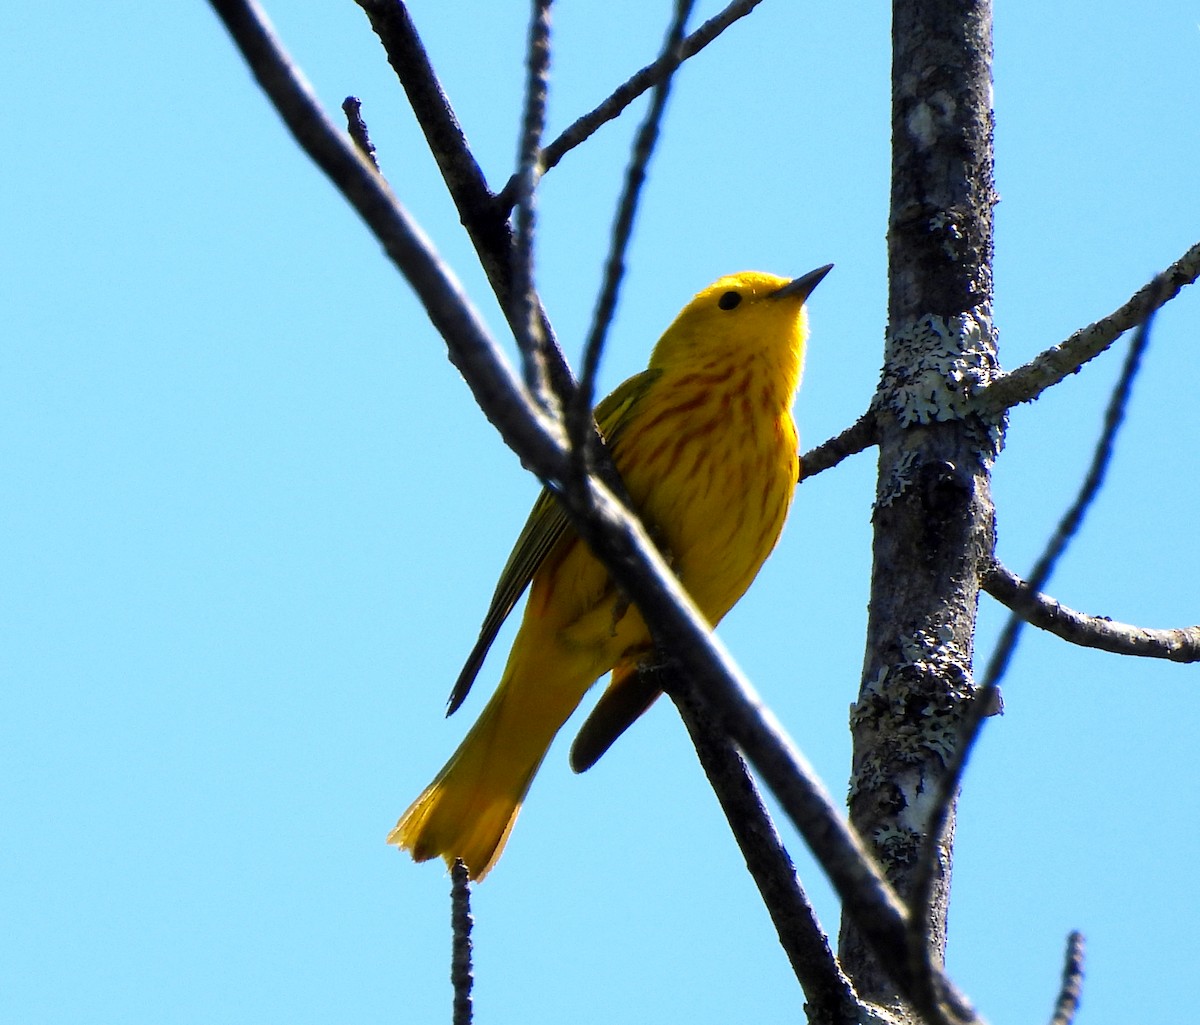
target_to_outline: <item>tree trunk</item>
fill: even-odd
[[[971,670],[980,573],[993,548],[994,521],[989,472],[1002,440],[1003,423],[966,414],[966,397],[998,370],[992,314],[993,176],[991,92],[991,9],[989,0],[896,0],[893,9],[893,172],[888,240],[890,272],[889,319],[882,379],[875,398],[880,447],[869,623],[861,691],[851,719],[854,749],[850,795],[851,820],[880,860],[902,897],[909,899],[932,802],[958,736],[973,686]],[[843,963],[864,999],[896,1006],[895,989],[851,923],[843,922],[840,947]],[[940,958],[944,953],[954,825],[952,810],[941,842],[928,928]]]

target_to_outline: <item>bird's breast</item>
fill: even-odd
[[[744,592],[779,537],[798,475],[796,431],[790,413],[791,389],[746,366],[729,373],[691,373],[655,382],[666,386],[660,400],[652,396],[615,448],[614,457],[630,496],[694,600],[714,623]]]

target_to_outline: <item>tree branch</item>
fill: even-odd
[[[1083,934],[1073,930],[1068,939],[1061,986],[1050,1025],[1072,1025],[1080,1004],[1084,971],[1085,948]]]
[[[854,922],[842,924],[840,958],[861,997],[888,1006],[907,999],[903,1014],[931,1022],[977,1019],[974,1010],[942,979],[953,846],[954,788],[937,816],[933,804],[950,770],[948,763],[974,692],[971,672],[980,568],[993,547],[994,510],[990,474],[1004,426],[962,414],[953,382],[989,377],[997,361],[992,311],[994,219],[991,6],[989,0],[893,0],[892,11],[891,195],[888,228],[888,316],[882,376],[872,404],[878,433],[879,466],[873,515],[874,538],[866,644],[861,687],[850,717],[854,746],[850,801],[851,821],[885,861],[889,879],[908,904],[910,991],[897,990],[890,963],[880,963],[863,944]]]
[[[998,413],[1024,402],[1032,401],[1045,390],[1078,371],[1082,365],[1107,349],[1121,334],[1145,320],[1154,312],[1177,295],[1184,286],[1194,283],[1200,275],[1200,243],[1198,243],[1110,315],[1076,332],[1062,343],[1044,351],[1028,363],[1005,375],[998,377],[975,395],[973,408],[982,413]]]
[[[595,380],[608,329],[614,313],[624,269],[624,260],[649,162],[654,151],[674,72],[678,65],[677,59],[655,87],[650,108],[638,130],[614,221],[603,281],[597,300],[580,370],[579,387],[567,410],[567,430],[577,452],[587,453],[587,438],[594,433],[592,414]],[[663,44],[663,60],[678,56],[686,22],[694,5],[693,0],[676,0],[675,10]]]
[[[355,0],[367,15],[399,79],[490,284],[506,317],[513,317],[511,266],[513,234],[507,215],[513,201],[501,209],[488,187],[483,173],[472,155],[461,127],[435,73],[405,5],[399,0]],[[554,391],[561,396],[571,395],[576,385],[547,318],[539,303],[548,373]]]
[[[497,428],[508,445],[538,467],[543,479],[559,479],[567,462],[558,426],[535,408],[457,279],[372,165],[324,113],[306,80],[281,47],[265,15],[253,0],[209,0],[247,62],[253,74],[302,149],[320,167],[365,222],[416,293],[436,329],[446,341],[451,360],[465,376],[483,412]]]
[[[921,910],[931,907],[938,866],[937,845],[952,813],[953,804],[972,750],[985,720],[995,708],[999,685],[1015,649],[1024,620],[1015,610],[1009,617],[988,663],[981,685],[968,706],[946,773],[937,783],[932,816],[919,861],[913,906]],[[1050,577],[1057,562],[1075,535],[1103,483],[1141,359],[1149,340],[1150,327],[1156,308],[1155,299],[1165,293],[1168,285],[1162,276],[1155,281],[1148,300],[1151,304],[1133,339],[1107,408],[1103,428],[1087,473],[1077,496],[1061,519],[1033,570],[1028,590],[1038,593]],[[919,911],[913,917],[914,926],[920,929],[929,916]],[[928,945],[918,931],[913,938],[914,948]],[[981,583],[988,570],[981,568]]]
[[[776,929],[780,941],[805,994],[808,1021],[847,1025],[863,1020],[864,1008],[831,951],[827,938],[796,875],[794,866],[773,824],[741,756],[714,722],[711,713],[685,678],[668,666],[646,670],[660,675],[662,689],[672,698],[690,735],[702,765]]]
[[[660,648],[673,656],[719,725],[742,751],[808,844],[842,900],[846,914],[854,918],[883,961],[893,968],[902,990],[911,986],[904,945],[907,927],[907,912],[852,828],[843,817],[810,766],[737,667],[637,523],[612,504],[611,508],[596,506],[586,516],[572,516],[573,525],[604,562],[620,586],[643,613]],[[571,489],[562,497],[568,510],[575,511],[579,496]],[[601,498],[607,494],[594,485],[586,497]],[[644,563],[649,572],[634,568]]]
[[[877,429],[874,411],[869,409],[856,422],[836,436],[822,443],[801,456],[799,478],[802,481],[834,466],[850,455],[856,454],[877,443]]]
[[[1115,385],[1106,410],[1104,424],[1087,473],[1076,498],[1060,520],[1044,551],[1033,568],[1027,587],[1033,593],[1040,592],[1050,577],[1056,564],[1076,534],[1088,509],[1102,486],[1111,461],[1116,437],[1120,428],[1142,356],[1149,341],[1151,324],[1157,306],[1152,306],[1141,323],[1131,343],[1119,378]],[[1006,670],[1024,621],[1015,611],[1009,618],[989,662],[978,701],[988,701]],[[1161,276],[1155,283],[1158,287],[1157,295],[1165,294],[1167,285]],[[983,717],[977,717],[977,726]]]
[[[473,986],[472,944],[471,936],[473,921],[470,906],[470,875],[465,863],[457,858],[451,869],[451,929],[452,935],[451,980],[454,994],[452,1020],[453,1025],[471,1025],[473,1014],[471,991]]]
[[[361,102],[358,97],[348,95],[343,102],[342,108],[347,120],[347,129],[353,141],[362,155],[369,160],[376,171],[380,170],[376,157],[376,150],[371,140],[367,126],[361,112]]]
[[[512,266],[515,237],[505,211],[496,203],[437,77],[405,5],[399,0],[355,0],[366,13],[407,96],[498,301],[515,334],[519,331],[518,318],[514,316]],[[567,405],[578,386],[535,291],[532,300],[540,317],[543,339],[541,351],[551,388],[561,405]],[[625,491],[597,431],[589,444],[591,468],[604,480],[609,489],[625,501]]]
[[[683,40],[677,52],[663,54],[653,63],[643,68],[617,89],[595,109],[578,119],[543,150],[542,159],[544,172],[555,166],[565,154],[583,142],[605,123],[614,119],[640,95],[663,81],[675,71],[679,64],[693,56],[710,43],[734,22],[750,13],[763,0],[736,0]],[[498,207],[503,210],[511,209],[515,198],[517,185],[514,175],[497,196]]]
[[[1106,617],[1093,616],[1067,608],[1051,597],[1036,591],[997,561],[989,568],[982,581],[985,591],[1031,625],[1047,631],[1073,644],[1125,655],[1164,659],[1183,663],[1200,662],[1200,625],[1171,629],[1151,629],[1116,622]]]
[[[519,184],[516,211],[516,236],[511,251],[511,291],[513,308],[509,317],[522,359],[526,386],[542,408],[550,411],[556,401],[549,388],[546,354],[546,336],[542,328],[544,316],[534,285],[535,192],[541,175],[540,158],[541,141],[545,123],[550,59],[550,0],[534,0],[530,23],[526,62],[527,69],[524,111],[518,157],[517,179]]]
[[[419,296],[486,415],[496,424],[506,442],[538,476],[554,485],[573,525],[651,624],[656,642],[672,653],[810,845],[865,938],[890,967],[903,991],[911,991],[912,973],[904,957],[908,913],[809,766],[738,669],[637,521],[599,480],[589,476],[563,491],[554,483],[564,480],[568,460],[556,427],[532,403],[453,277],[372,167],[321,111],[312,93],[278,43],[254,0],[210,0],[259,82],[297,140],[362,217]]]

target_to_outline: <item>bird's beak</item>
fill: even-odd
[[[776,299],[792,297],[804,302],[815,288],[833,267],[833,264],[827,264],[791,281],[773,292],[768,294],[767,298]]]

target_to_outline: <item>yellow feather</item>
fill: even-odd
[[[721,278],[693,298],[657,342],[647,370],[623,383],[596,408],[596,418],[632,502],[702,613],[715,625],[745,592],[779,537],[798,476],[797,435],[790,410],[802,371],[806,330],[804,300],[829,269],[825,267],[793,282],[770,274],[747,272]],[[404,814],[388,838],[420,861],[441,855],[448,864],[461,857],[475,880],[483,877],[499,858],[533,777],[556,734],[597,679],[614,668],[614,682],[587,723],[572,764],[586,768],[653,701],[654,693],[634,686],[636,665],[651,651],[652,640],[639,612],[623,600],[605,569],[571,529],[555,499],[542,492],[501,575],[478,640],[451,694],[450,711],[463,700],[499,627],[527,587],[531,587],[523,619],[496,692],[445,767]]]

